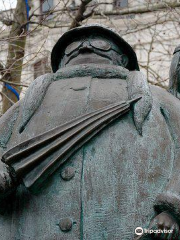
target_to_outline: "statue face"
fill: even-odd
[[[79,39],[77,39],[66,47],[63,58],[62,59],[59,67],[64,67],[73,65],[86,64],[104,64],[119,65],[125,67],[126,67],[128,63],[128,59],[126,55],[123,54],[121,49],[112,41],[111,40],[101,36],[90,36],[88,37],[82,37]]]

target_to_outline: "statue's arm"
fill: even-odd
[[[173,165],[171,172],[172,173],[167,173],[167,178],[169,177],[168,181],[162,192],[157,196],[154,206],[155,210],[159,213],[166,211],[170,212],[177,220],[180,225],[180,131],[179,126],[180,128],[180,103],[178,99],[174,98],[173,99],[170,95],[166,95],[168,101],[161,104],[161,112],[163,112],[164,117],[171,136],[172,142],[171,149],[173,153],[174,156]]]
[[[150,224],[150,228],[157,229],[168,229],[172,231],[171,233],[164,235],[161,239],[165,240],[163,239],[177,240],[180,235],[180,170],[180,150],[177,150],[175,158],[176,158],[175,161],[177,165],[175,165],[173,171],[172,176],[169,180],[169,182],[165,188],[163,192],[158,195],[155,201],[154,206],[157,216],[152,220]]]
[[[176,149],[176,154],[175,158],[176,158],[175,162],[176,164],[174,167],[171,178],[170,178],[168,183],[163,192],[158,195],[155,202],[154,206],[157,213],[162,213],[160,212],[166,211],[170,212],[177,220],[180,225],[180,149],[178,149],[177,151]]]
[[[174,216],[177,220],[180,225],[180,132],[179,128],[180,124],[180,101],[173,99],[169,96],[166,97],[168,101],[168,105],[164,103],[162,104],[161,109],[165,118],[170,133],[173,140],[174,150],[174,164],[170,178],[168,183],[165,187],[162,193],[157,196],[154,206],[155,210],[160,214],[164,211],[167,211]],[[180,45],[176,47],[171,63],[169,74],[169,92],[173,95],[178,99],[180,99]]]
[[[27,91],[24,98],[12,106],[0,119],[0,199],[4,198],[12,192],[19,184],[15,177],[16,175],[13,169],[9,167],[9,166],[2,162],[2,157],[4,153],[8,150],[7,145],[9,141],[14,130],[20,133],[24,130],[27,124],[36,111],[40,105],[43,99],[50,84],[53,80],[53,74],[46,74],[39,77],[32,82]],[[16,120],[17,123],[15,127]]]
[[[0,158],[1,160],[2,156],[6,150],[7,149],[7,145],[10,139],[14,129],[14,126],[17,120],[19,114],[19,110],[21,103],[21,101],[19,101],[12,106],[0,119]],[[8,166],[0,160],[0,199],[2,199],[9,195],[16,187],[16,181],[13,177]]]
[[[155,209],[160,212],[164,210],[168,210],[170,209],[172,213],[177,216],[180,222],[180,146],[179,142],[180,138],[179,124],[180,120],[180,116],[175,116],[177,117],[173,119],[169,119],[170,114],[167,118],[169,122],[169,126],[171,126],[171,133],[174,140],[175,152],[174,167],[171,179],[170,180],[163,193],[158,195],[155,204]],[[169,74],[169,92],[177,98],[180,99],[180,45],[175,48],[172,59]],[[176,103],[177,107],[180,103]],[[173,113],[170,115],[172,116],[175,114]],[[177,109],[178,113],[180,109]],[[174,105],[173,103],[172,106]]]

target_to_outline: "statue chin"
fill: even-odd
[[[112,64],[112,61],[106,58],[100,56],[96,54],[82,54],[80,55],[79,55],[71,60],[70,61],[66,66],[68,65],[69,66],[83,64]]]

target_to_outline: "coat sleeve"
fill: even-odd
[[[12,106],[0,119],[0,176],[0,199],[4,198],[10,194],[18,185],[18,180],[16,179],[16,175],[12,168],[11,168],[2,162],[2,156],[6,150],[6,145],[7,147],[8,142],[11,137],[17,118],[19,119],[19,123],[18,130],[20,134],[25,128],[27,124],[41,103],[50,84],[53,80],[53,74],[46,74],[41,76],[34,80],[28,89],[26,93],[24,98]]]
[[[6,148],[7,144],[11,137],[15,123],[18,117],[19,113],[19,108],[21,104],[21,101],[19,101],[13,105],[0,119],[0,159],[1,159],[3,154],[6,150]],[[0,200],[5,198],[10,195],[11,192],[13,192],[16,185],[16,181],[11,175],[9,167],[0,160]]]
[[[174,171],[173,169],[172,175],[165,189],[162,193],[158,195],[155,202],[154,207],[158,214],[164,211],[169,211],[178,221],[180,224],[180,150],[176,150],[176,156],[175,163],[176,161],[176,166],[174,166]]]
[[[162,100],[160,105],[160,109],[163,116],[172,139],[172,152],[174,152],[174,158],[172,170],[170,174],[170,176],[164,189],[157,197],[154,204],[154,207],[157,212],[157,213],[161,213],[163,211],[169,211],[179,222],[180,224],[180,101],[169,93],[165,93],[163,89],[161,98]],[[163,101],[164,98],[164,103]]]

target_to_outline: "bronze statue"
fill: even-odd
[[[1,152],[0,189],[1,208],[0,223],[0,236],[5,240],[13,239],[64,240],[105,240],[162,239],[180,239],[179,227],[180,215],[180,179],[179,175],[180,165],[179,157],[180,153],[180,102],[177,98],[167,91],[155,86],[149,86],[145,77],[140,71],[135,53],[130,45],[111,29],[100,25],[86,25],[66,32],[58,41],[54,47],[51,55],[53,73],[44,75],[36,79],[29,88],[24,98],[14,105],[0,120],[0,147]],[[138,234],[134,230],[139,227],[155,231]],[[171,86],[175,80],[172,76]]]

